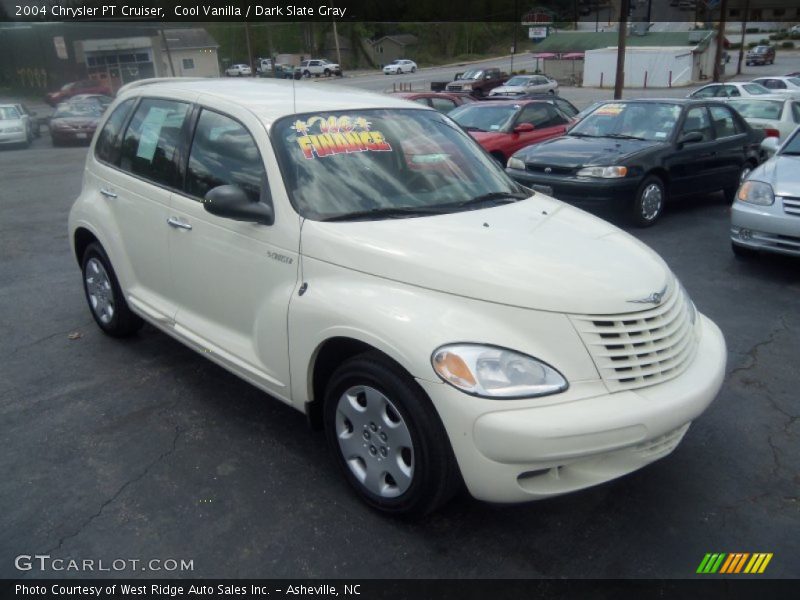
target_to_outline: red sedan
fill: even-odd
[[[475,102],[475,99],[467,94],[444,93],[434,92],[401,92],[392,94],[425,105],[431,107],[444,114],[448,114],[456,108],[466,104]]]
[[[518,102],[498,101],[488,101],[464,105],[454,110],[448,115],[473,136],[481,145],[488,152],[504,166],[511,155],[523,148],[564,134],[571,121],[567,115],[554,105],[546,100],[522,100]]]
[[[84,80],[65,84],[57,91],[48,93],[45,98],[45,101],[52,106],[56,106],[60,103],[65,101],[78,94],[94,94],[112,96],[109,86],[99,81],[91,80]]]

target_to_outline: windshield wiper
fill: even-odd
[[[350,212],[321,219],[326,222],[354,220],[376,217],[380,218],[405,217],[419,215],[423,215],[442,214],[446,211],[433,206],[427,206],[425,207],[379,207],[363,210]]]
[[[606,134],[600,137],[619,139],[627,139],[644,141],[646,139],[642,137],[619,133],[612,133],[610,134]]]
[[[800,151],[790,151],[786,150],[788,151],[781,152],[780,155],[793,156],[800,156]]]
[[[453,204],[450,206],[465,207],[480,204],[485,202],[505,200],[504,204],[515,202],[529,197],[529,195],[521,192],[492,192],[480,195],[467,200],[461,201]]]
[[[578,132],[567,132],[566,136],[567,135],[577,137],[595,138],[600,136]]]
[[[471,126],[462,126],[464,130],[469,131],[486,132],[486,130],[477,127]]]

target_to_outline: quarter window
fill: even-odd
[[[122,145],[120,168],[162,185],[176,188],[180,186],[179,149],[182,127],[190,106],[186,103],[167,100],[146,98],[140,103],[126,131]]]
[[[240,123],[229,117],[209,110],[204,109],[200,115],[195,132],[189,159],[185,190],[192,196],[203,198],[208,191],[218,186],[230,184],[240,186],[254,203],[259,201],[262,188],[266,185],[266,174],[260,154],[252,136]]]
[[[99,135],[95,147],[95,155],[98,160],[112,164],[116,164],[119,158],[120,142],[120,133],[130,110],[134,103],[134,99],[129,99],[118,105],[109,117]]]

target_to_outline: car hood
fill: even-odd
[[[576,168],[584,166],[616,164],[626,158],[663,143],[659,142],[638,140],[622,140],[610,138],[595,138],[575,137],[567,135],[562,137],[550,140],[521,150],[516,156],[527,163],[536,164],[544,164],[563,167]]]
[[[513,93],[524,94],[526,90],[525,86],[508,86],[504,85],[493,89],[490,94],[491,95],[508,94]]]
[[[605,221],[547,196],[537,194],[528,200],[491,208],[428,217],[348,222],[323,222],[307,220],[303,225],[302,244],[304,256],[379,277],[445,293],[524,308],[578,314],[616,314],[640,310],[643,305],[632,302],[664,289],[672,277],[668,267],[656,253],[634,238]]]
[[[772,186],[776,196],[792,196],[796,197],[800,196],[800,156],[788,156],[779,154],[773,157],[761,165],[751,173],[748,179],[762,181],[768,183]]]

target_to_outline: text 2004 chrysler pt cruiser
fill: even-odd
[[[86,163],[82,192],[69,215],[70,236],[92,314],[103,331],[117,337],[135,332],[144,319],[272,395],[302,411],[323,428],[346,478],[367,503],[389,513],[426,513],[447,501],[463,482],[475,498],[513,503],[558,495],[620,477],[670,453],[719,391],[725,367],[725,345],[720,330],[699,312],[663,260],[643,244],[602,220],[517,184],[453,122],[437,112],[402,100],[350,90],[311,86],[264,82],[178,81],[142,82],[122,91],[96,135]]]

